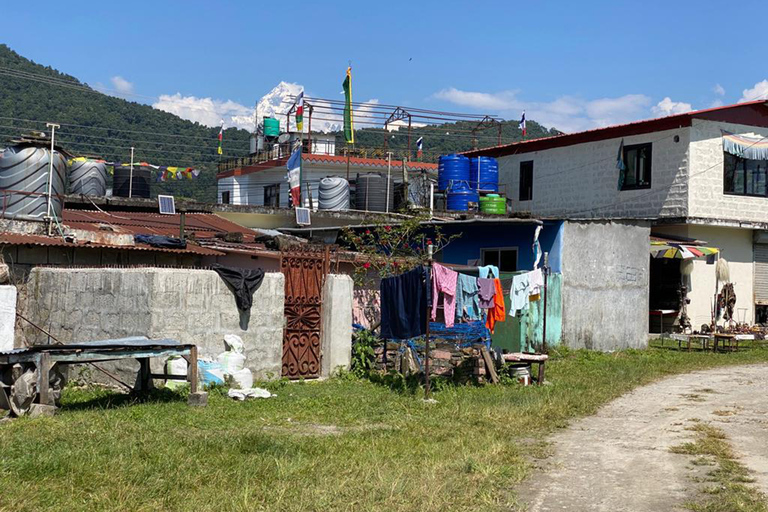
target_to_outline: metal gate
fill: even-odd
[[[329,271],[330,251],[329,246],[315,246],[307,244],[292,247],[281,254],[281,270],[285,277],[285,302],[284,311],[286,320],[283,343],[282,376],[291,379],[320,377],[321,365],[322,295],[325,278]]]
[[[760,243],[754,244],[754,294],[755,302],[760,305],[768,305],[768,244]]]

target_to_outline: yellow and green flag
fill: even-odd
[[[343,83],[343,88],[345,96],[344,119],[344,134],[346,142],[354,144],[354,131],[353,122],[352,99],[351,72],[351,67],[348,67],[345,79]]]

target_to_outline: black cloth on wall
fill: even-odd
[[[242,311],[249,311],[252,305],[253,295],[260,286],[264,277],[264,271],[261,269],[251,269],[228,267],[218,264],[214,264],[211,268],[232,288],[238,309]]]

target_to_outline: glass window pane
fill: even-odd
[[[500,253],[500,262],[499,267],[500,271],[511,272],[517,270],[517,250],[501,250]]]
[[[483,265],[490,265],[499,266],[499,250],[487,250],[483,252]]]
[[[625,186],[637,186],[637,152],[634,148],[630,150],[626,150],[625,155],[625,164],[626,168],[625,173]]]

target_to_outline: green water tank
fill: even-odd
[[[266,117],[263,119],[264,133],[265,137],[278,137],[280,134],[280,126],[279,122],[276,118],[270,117]]]
[[[479,199],[481,213],[502,215],[506,213],[506,199],[497,194],[489,194]]]

